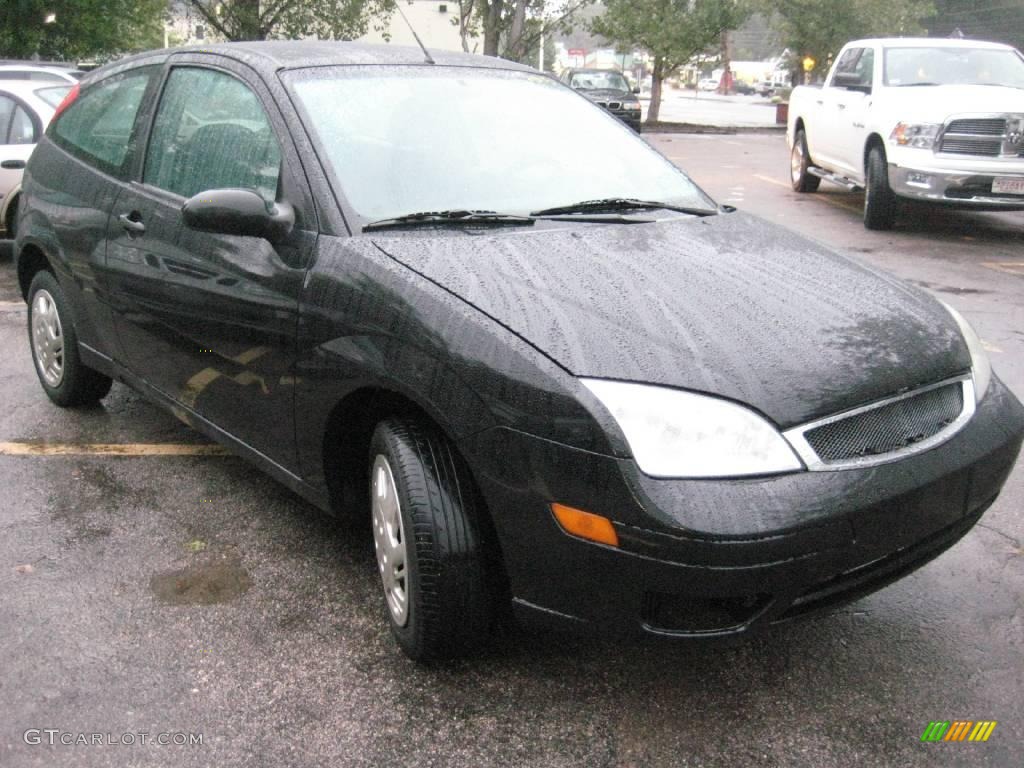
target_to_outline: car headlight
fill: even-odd
[[[900,122],[894,127],[889,140],[901,146],[929,149],[933,148],[936,140],[942,128],[941,124],[921,124]]]
[[[963,338],[968,347],[972,362],[972,371],[976,402],[980,403],[988,388],[991,377],[991,364],[980,338],[969,323],[958,311],[948,304],[941,302],[956,322],[959,327]]]
[[[757,413],[734,402],[684,391],[655,386],[594,379],[581,379],[583,383],[609,411],[623,432],[639,468],[646,474],[657,477],[682,477],[699,478],[773,474],[800,470],[804,467],[794,452],[775,427]]]

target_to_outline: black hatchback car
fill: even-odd
[[[687,176],[611,116],[555,81],[522,66],[485,57],[439,54],[431,64],[415,49],[309,42],[269,42],[145,53],[90,73],[66,100],[28,164],[16,248],[18,281],[29,306],[29,335],[39,380],[55,404],[69,406],[101,400],[115,378],[130,385],[324,508],[370,514],[388,621],[403,650],[416,659],[457,653],[483,637],[498,606],[511,604],[519,618],[568,628],[622,630],[679,638],[740,634],[834,606],[881,587],[938,555],[965,534],[997,496],[1018,454],[1024,432],[1023,407],[993,374],[975,333],[959,315],[929,295],[759,219],[715,205]]]

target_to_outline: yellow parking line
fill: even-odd
[[[999,262],[981,262],[982,266],[995,270],[1017,275],[1024,275],[1024,261],[1001,261]]]
[[[782,187],[787,189],[791,189],[791,185],[780,181],[777,179],[758,174],[754,174],[754,178],[758,179],[767,183]]]
[[[103,455],[108,456],[212,456],[229,455],[228,451],[222,446],[214,444],[108,444],[102,443],[84,444],[13,441],[15,442],[0,442],[0,455],[21,456]]]

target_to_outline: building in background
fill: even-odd
[[[459,7],[457,2],[446,2],[435,0],[397,0],[409,23],[404,22],[401,14],[396,11],[383,24],[379,21],[371,22],[371,30],[358,40],[362,42],[414,46],[416,42],[409,28],[410,23],[428,50],[459,51],[463,50],[458,24]],[[481,52],[483,47],[482,36],[468,39],[469,52]],[[384,27],[376,30],[374,24]]]

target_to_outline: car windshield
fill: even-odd
[[[375,220],[424,211],[481,210],[521,214],[595,199],[622,198],[664,202],[673,206],[714,210],[714,203],[680,171],[615,118],[547,76],[524,72],[452,67],[377,67],[318,68],[288,72],[285,76],[297,96],[306,121],[318,137],[321,151],[349,205],[364,219]]]
[[[63,100],[72,87],[69,84],[64,86],[58,86],[42,88],[35,90],[36,96],[52,107],[56,108]]]
[[[592,72],[580,72],[572,75],[570,84],[573,88],[585,90],[598,90],[605,89],[621,91],[629,91],[630,87],[624,77],[619,72],[605,71],[596,71]]]
[[[885,49],[885,84],[889,86],[924,86],[957,84],[980,85],[995,85],[1024,88],[1024,58],[1014,50],[989,48],[937,47],[898,47]]]

